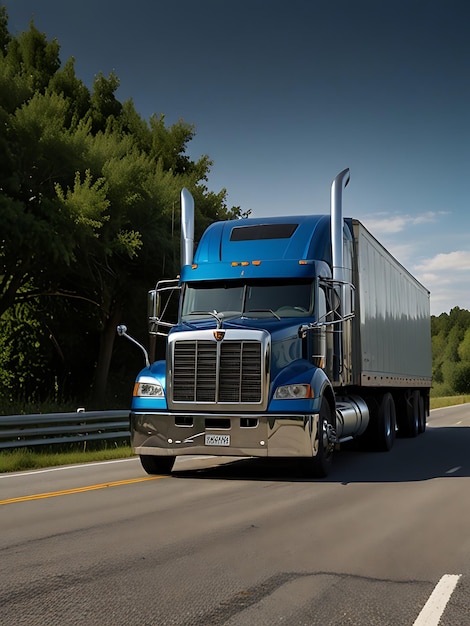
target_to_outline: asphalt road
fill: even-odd
[[[469,626],[470,618],[470,405],[432,411],[426,433],[414,440],[398,439],[391,453],[340,452],[329,479],[318,481],[302,479],[294,463],[271,464],[264,461],[179,458],[172,477],[147,477],[137,459],[0,476],[0,625],[5,626],[103,625],[198,626],[344,625]]]

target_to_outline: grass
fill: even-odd
[[[77,450],[64,452],[42,451],[38,451],[30,449],[24,449],[8,450],[0,452],[0,473],[30,470],[63,465],[70,465],[109,460],[133,457],[134,453],[130,446],[120,446],[118,447],[100,450],[84,451]]]
[[[431,397],[430,402],[430,409],[442,408],[461,404],[470,403],[470,395],[459,395],[457,396],[451,396],[441,397],[435,398]]]

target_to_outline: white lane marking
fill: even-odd
[[[440,619],[451,596],[461,576],[462,575],[455,575],[445,574],[440,580],[434,589],[431,595],[421,611],[413,626],[438,626]]]
[[[32,470],[24,472],[18,473],[6,473],[0,474],[0,479],[20,477],[21,476],[27,476],[44,473],[74,469],[85,468],[100,465],[109,464],[120,463],[139,460],[139,457],[131,457],[129,458],[97,462],[78,464],[80,465],[70,465],[54,467],[49,468],[40,470]]]
[[[178,459],[178,463],[184,462],[187,461],[202,460],[206,460],[216,458],[212,455],[205,456],[203,455],[197,456],[179,456]]]
[[[450,469],[445,472],[448,474],[454,473],[460,470],[462,466],[457,466],[455,467]]]

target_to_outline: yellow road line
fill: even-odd
[[[92,485],[59,491],[42,493],[38,494],[17,497],[4,500],[0,500],[0,505],[10,504],[14,503],[54,497],[79,493],[111,487],[119,486],[164,478],[164,476],[150,476],[148,477],[144,477],[105,483]]]

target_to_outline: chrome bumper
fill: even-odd
[[[170,456],[189,455],[239,456],[268,457],[311,457],[315,448],[314,438],[318,425],[318,414],[241,414],[181,413],[133,411],[131,415],[131,426],[132,444],[136,453],[146,455]],[[206,434],[230,435],[230,445],[205,445]]]

